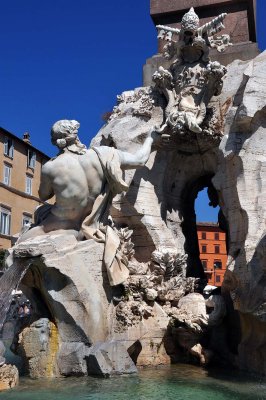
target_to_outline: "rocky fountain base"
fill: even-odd
[[[132,260],[129,266],[130,274],[127,282],[122,286],[111,289],[106,272],[102,269],[103,245],[91,240],[78,242],[73,235],[45,235],[17,245],[13,250],[13,258],[28,260],[29,268],[21,283],[21,287],[33,305],[34,312],[27,321],[27,326],[17,326],[18,330],[13,348],[24,359],[24,368],[31,377],[44,377],[95,374],[105,376],[117,374],[137,372],[136,366],[151,366],[169,363],[182,356],[182,348],[205,364],[207,352],[200,343],[203,334],[212,318],[207,315],[204,297],[196,292],[200,279],[185,277],[186,257],[165,250],[154,252],[150,263],[146,264]]]

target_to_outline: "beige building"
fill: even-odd
[[[31,145],[29,139],[29,135],[25,134],[22,140],[11,133],[0,127],[0,250],[10,248],[12,237],[20,232],[23,226],[33,221],[34,209],[43,203],[38,196],[38,190],[40,181],[41,167],[49,158],[48,156]]]

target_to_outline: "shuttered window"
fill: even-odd
[[[10,235],[11,216],[11,211],[2,207],[0,209],[0,230],[1,234],[8,235]]]
[[[14,149],[13,140],[7,137],[5,137],[4,140],[4,154],[9,157],[12,158],[13,158],[14,153]]]
[[[28,150],[28,167],[34,169],[36,164],[36,153],[33,151],[32,150]]]
[[[11,182],[11,166],[7,164],[4,164],[3,177],[3,183],[6,185],[10,186]]]
[[[32,177],[28,175],[26,175],[26,186],[25,191],[27,194],[32,195]]]

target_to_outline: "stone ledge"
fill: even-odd
[[[260,52],[258,48],[257,43],[247,42],[236,44],[226,49],[226,52],[222,53],[218,53],[217,50],[213,49],[210,50],[210,57],[212,61],[218,61],[225,66],[238,59],[243,61],[250,60],[256,57]],[[162,66],[167,69],[171,62],[165,59],[161,53],[159,53],[147,59],[145,64],[143,68],[143,85],[148,86],[153,85],[152,76],[155,71],[158,70],[159,66]]]

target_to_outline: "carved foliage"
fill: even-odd
[[[170,249],[163,248],[159,248],[152,253],[151,259],[146,272],[143,276],[143,268],[138,269],[134,267],[135,273],[131,270],[131,274],[125,286],[125,295],[116,307],[116,311],[117,321],[123,325],[133,325],[138,322],[143,318],[148,318],[152,313],[151,302],[156,301],[160,303],[163,307],[167,305],[171,307],[176,307],[180,298],[189,293],[194,293],[197,280],[194,278],[186,278],[187,259],[187,255],[178,253]]]
[[[151,117],[154,106],[153,92],[152,88],[142,88],[137,90],[125,92],[121,95],[117,95],[117,106],[114,107],[112,112],[107,122],[109,122],[115,119],[121,115],[129,108],[131,114],[135,116],[144,117],[149,119]]]
[[[153,274],[158,275],[162,277],[164,281],[168,280],[179,275],[183,278],[185,278],[187,263],[186,265],[187,255],[185,254],[177,253],[168,249],[164,248],[160,248],[154,251],[151,256],[152,263],[151,266]]]

